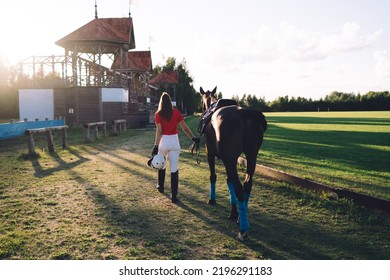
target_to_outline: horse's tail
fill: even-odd
[[[266,131],[268,126],[267,121],[263,113],[259,111],[258,112],[260,113],[260,117],[259,115],[261,125],[263,128],[263,132],[265,132]]]

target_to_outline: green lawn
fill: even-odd
[[[259,158],[259,163],[296,175],[336,187],[345,188],[383,198],[390,199],[390,112],[313,112],[309,113],[266,113],[269,126]]]
[[[217,160],[217,205],[213,207],[207,204],[209,189],[209,172],[203,148],[199,166],[187,149],[192,142],[184,135],[180,135],[182,150],[179,167],[180,173],[179,204],[171,204],[168,175],[166,192],[163,196],[156,189],[157,172],[145,165],[151,151],[155,132],[151,130],[129,130],[116,137],[110,136],[85,145],[81,128],[71,128],[68,135],[69,149],[61,149],[61,136],[54,133],[55,153],[48,154],[44,136],[36,137],[38,157],[26,158],[27,146],[24,137],[11,140],[0,141],[0,259],[222,259],[390,259],[390,221],[388,215],[357,206],[345,199],[331,200],[325,195],[319,196],[296,187],[255,175],[251,199],[249,203],[250,239],[243,244],[235,239],[238,229],[236,223],[227,219],[230,207],[224,169],[221,162]],[[260,157],[274,164],[284,170],[297,163],[280,160],[279,152],[288,158],[307,160],[297,149],[304,150],[305,145],[300,143],[298,130],[293,143],[291,134],[285,132],[293,129],[279,129],[274,117],[269,116],[270,126]],[[197,125],[197,116],[185,120],[194,129]],[[280,144],[272,138],[282,139],[286,136],[285,149]],[[307,138],[306,142],[319,144],[321,139],[314,140]],[[244,169],[239,167],[240,176],[244,176]],[[286,154],[287,147],[294,151]]]

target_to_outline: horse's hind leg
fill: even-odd
[[[228,180],[227,179],[227,184],[230,196],[230,200],[231,208],[230,213],[228,217],[228,219],[235,220],[237,220],[238,216],[237,203],[237,199],[233,183]]]
[[[244,190],[244,196],[246,201],[250,200],[249,199],[252,188],[253,182],[253,175],[255,171],[256,165],[256,157],[257,153],[255,154],[246,154],[247,163],[246,174],[246,175],[243,186]]]
[[[246,170],[246,175],[243,186],[244,190],[244,197],[246,204],[247,208],[248,207],[248,203],[252,188],[253,182],[253,176],[256,169],[256,165],[258,152],[262,143],[263,138],[262,134],[259,135],[253,131],[252,130],[253,133],[246,138],[250,139],[245,146],[243,151],[245,155],[247,163]],[[257,139],[257,141],[253,142],[255,139]]]
[[[239,235],[243,235],[247,236],[246,232],[248,231],[249,227],[249,223],[247,207],[247,203],[245,198],[243,186],[240,181],[237,171],[237,159],[234,160],[224,161],[225,166],[228,178],[228,182],[230,182],[233,184],[235,193],[237,198],[237,205],[239,217],[239,221],[240,233]]]
[[[210,172],[210,191],[208,204],[213,205],[217,204],[216,203],[216,180],[217,178],[215,170],[215,157],[209,154],[208,155],[208,161]]]

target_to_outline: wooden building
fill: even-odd
[[[149,115],[154,113],[157,104],[151,103],[149,81],[152,71],[151,51],[135,51],[135,42],[133,21],[131,17],[125,18],[98,18],[96,13],[95,19],[60,39],[55,43],[64,48],[64,56],[52,56],[32,57],[21,62],[19,74],[21,83],[24,93],[30,89],[31,94],[36,94],[39,99],[38,89],[46,90],[52,89],[53,99],[54,117],[65,117],[66,124],[75,125],[90,122],[103,121],[110,122],[115,119],[126,119],[130,126],[142,126],[149,123]]]

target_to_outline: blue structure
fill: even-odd
[[[8,139],[24,135],[26,129],[32,129],[49,127],[54,126],[61,126],[65,124],[64,118],[59,120],[35,121],[33,122],[20,122],[12,123],[0,124],[0,140]]]

